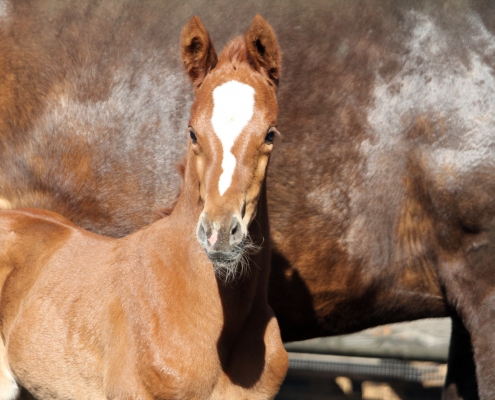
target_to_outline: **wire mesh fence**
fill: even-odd
[[[388,359],[353,357],[296,353],[289,353],[290,368],[286,379],[276,400],[290,400],[351,399],[386,400],[440,399],[441,391],[445,378],[446,365],[434,362],[392,360]]]
[[[329,338],[321,338],[310,341],[288,344],[290,369],[276,400],[326,400],[354,399],[377,400],[427,400],[440,399],[447,368],[446,364],[450,332],[450,321],[446,319],[437,319],[390,325],[375,328],[355,334]]]

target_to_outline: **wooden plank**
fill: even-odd
[[[428,319],[381,326],[353,334],[324,338],[320,338],[299,342],[286,343],[286,349],[291,352],[327,354],[389,358],[408,360],[416,360],[433,361],[445,363],[447,359],[450,336],[451,323],[449,317],[440,319]]]

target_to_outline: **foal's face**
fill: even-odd
[[[204,209],[198,222],[197,231],[197,238],[217,268],[233,268],[240,261],[247,241],[248,226],[256,214],[256,207],[263,183],[269,158],[273,145],[278,108],[274,86],[269,84],[265,77],[246,65],[225,64],[216,68],[208,74],[196,92],[196,97],[192,108],[189,128],[197,173],[199,179],[201,199],[204,203]]]
[[[195,163],[204,209],[197,224],[197,238],[206,251],[219,275],[235,275],[237,265],[242,258],[245,248],[249,241],[247,235],[249,225],[255,216],[257,203],[262,189],[269,157],[272,149],[277,115],[276,88],[280,73],[280,54],[277,41],[272,28],[261,16],[256,15],[244,37],[233,40],[218,59],[208,34],[198,17],[193,17],[184,27],[181,34],[181,55],[184,66],[195,87],[195,101],[192,107],[190,121],[191,148],[195,156],[188,161]]]

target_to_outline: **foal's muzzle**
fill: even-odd
[[[215,265],[220,267],[225,266],[231,266],[239,261],[243,253],[245,238],[242,228],[242,224],[240,220],[237,216],[233,215],[220,220],[210,220],[205,212],[203,213],[199,220],[197,228],[197,238],[199,242],[205,250],[209,258]]]

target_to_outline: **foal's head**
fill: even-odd
[[[199,182],[200,195],[205,207],[197,224],[197,237],[219,274],[232,274],[242,257],[248,240],[248,226],[255,216],[257,204],[263,184],[276,128],[278,108],[276,98],[276,91],[280,70],[280,55],[275,35],[270,25],[261,17],[256,15],[245,37],[237,38],[226,47],[218,59],[207,32],[198,17],[193,17],[182,30],[181,49],[183,62],[195,88],[195,99],[191,111],[189,126],[190,144]]]

